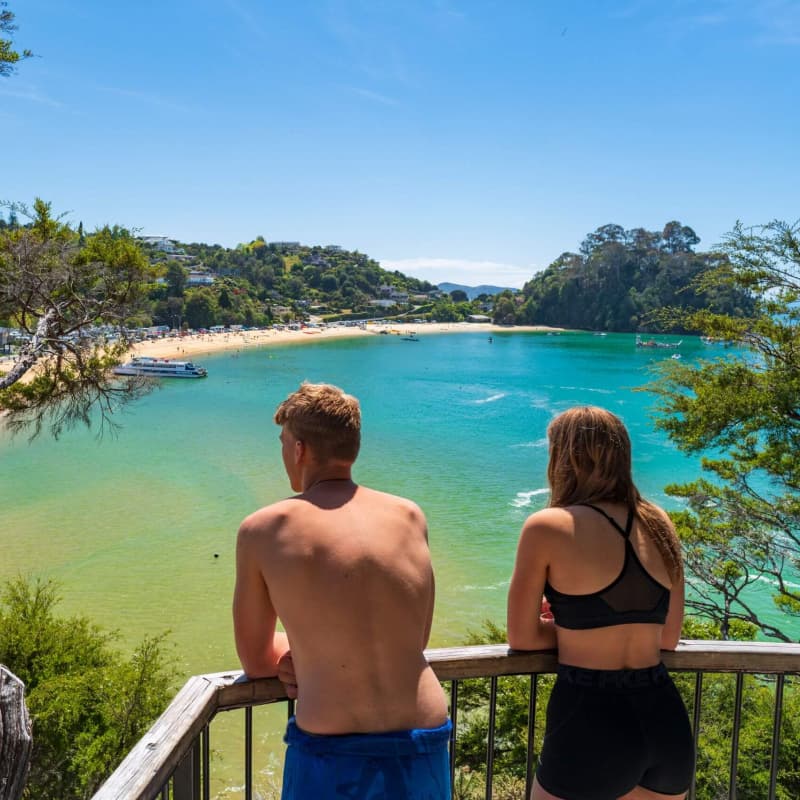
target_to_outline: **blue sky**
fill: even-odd
[[[19,26],[15,42],[37,53],[12,78],[0,79],[0,130],[3,144],[0,199],[30,202],[39,195],[89,228],[108,222],[139,229],[143,233],[233,246],[256,237],[358,248],[390,268],[431,280],[518,286],[566,250],[576,250],[585,234],[606,223],[659,230],[673,218],[696,229],[703,249],[716,244],[738,219],[747,224],[800,218],[800,2],[796,0],[526,0],[472,2],[452,0],[142,0],[136,4],[104,0],[9,0]]]

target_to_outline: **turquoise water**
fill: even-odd
[[[120,434],[99,440],[85,430],[72,431],[57,442],[43,437],[32,443],[0,433],[1,578],[21,573],[51,577],[60,582],[64,611],[82,611],[103,625],[119,629],[123,644],[136,643],[144,633],[170,629],[183,675],[236,667],[230,620],[234,541],[239,522],[250,510],[290,494],[281,464],[277,428],[270,419],[276,405],[304,379],[337,383],[360,398],[363,412],[363,448],[355,470],[356,478],[377,488],[413,497],[427,513],[438,586],[432,646],[456,645],[485,618],[504,622],[506,591],[519,529],[526,516],[546,502],[546,425],[555,414],[575,404],[599,404],[621,415],[631,431],[636,478],[642,492],[657,503],[676,507],[662,492],[666,483],[694,478],[699,462],[681,455],[654,427],[648,411],[653,397],[633,390],[647,381],[647,365],[675,351],[636,351],[632,335],[509,333],[494,333],[492,344],[485,333],[431,334],[412,344],[392,335],[254,349],[202,358],[210,376],[204,381],[170,382],[123,414]],[[686,337],[680,350],[685,360],[707,354],[699,340]]]

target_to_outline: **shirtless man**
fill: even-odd
[[[433,614],[434,586],[425,518],[416,503],[355,484],[350,474],[360,446],[360,412],[358,401],[334,386],[304,383],[276,409],[284,464],[292,489],[300,494],[256,511],[244,520],[238,532],[236,578],[233,609],[236,646],[245,673],[252,678],[278,675],[297,698],[296,715],[288,724],[282,798],[395,798],[405,800],[450,800],[448,745],[451,728],[443,690],[424,657]],[[287,633],[275,632],[278,617]]]

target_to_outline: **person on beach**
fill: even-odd
[[[450,800],[449,743],[451,729],[444,692],[423,654],[429,638],[434,602],[434,582],[424,514],[413,501],[357,485],[350,474],[360,448],[360,408],[357,400],[333,385],[305,383],[278,406],[274,419],[279,426],[283,461],[292,489],[300,494],[257,510],[243,521],[238,533],[233,611],[236,646],[245,673],[251,678],[279,676],[296,702],[296,715],[288,721],[282,798],[342,798],[402,800]],[[287,633],[275,631],[278,617]]]
[[[579,407],[562,413],[548,425],[549,459],[547,474],[551,493],[549,507],[531,515],[522,527],[508,598],[508,637],[511,648],[521,650],[557,649],[559,668],[547,710],[545,735],[531,796],[532,800],[682,800],[687,794],[694,768],[694,746],[687,711],[661,659],[660,650],[675,650],[679,640],[684,610],[684,582],[680,544],[667,513],[641,497],[632,479],[630,438],[622,422],[613,414],[597,407]]]

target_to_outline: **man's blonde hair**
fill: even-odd
[[[277,408],[274,418],[275,423],[288,429],[291,434],[308,445],[319,462],[337,460],[352,462],[356,460],[360,447],[361,414],[358,400],[338,387],[328,384],[315,384],[303,382],[298,390],[289,395]]]

